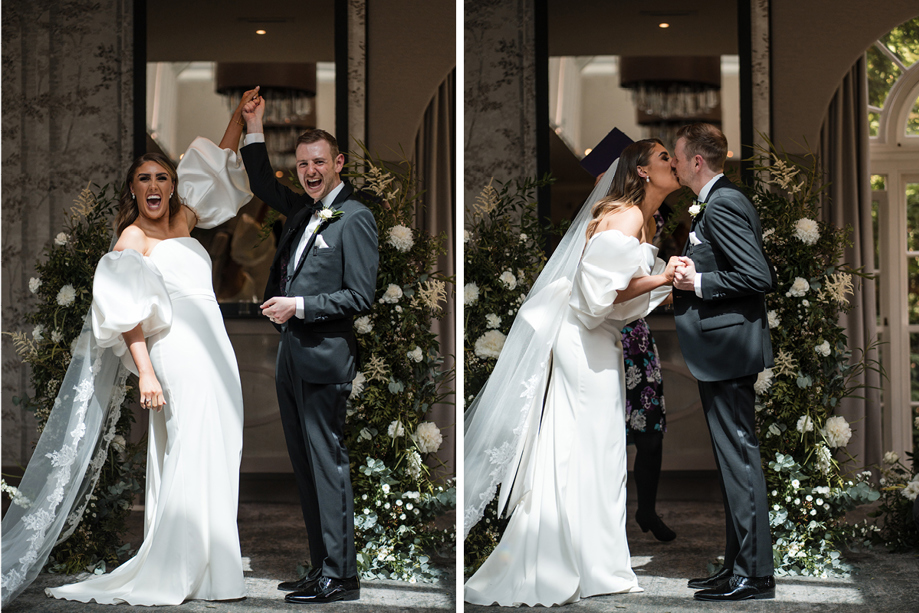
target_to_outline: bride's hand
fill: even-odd
[[[142,408],[157,411],[161,411],[165,403],[165,398],[160,384],[154,374],[141,374],[139,378],[140,402]]]
[[[664,277],[667,279],[667,283],[672,285],[677,267],[683,264],[679,256],[672,256],[669,260],[665,269],[663,273]]]
[[[253,103],[250,108],[254,109],[260,100],[259,92],[260,86],[256,86],[254,89],[244,92],[241,97],[237,110],[241,113],[249,103]]]

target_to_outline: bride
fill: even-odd
[[[236,153],[241,133],[240,108],[258,95],[257,88],[245,93],[219,146],[201,137],[194,141],[176,169],[164,155],[148,153],[138,158],[128,170],[116,224],[117,243],[97,265],[93,285],[93,302],[57,400],[19,489],[28,500],[27,509],[11,508],[2,525],[2,605],[7,605],[36,577],[53,546],[77,528],[114,432],[105,426],[115,421],[124,396],[125,368],[139,375],[140,404],[149,414],[144,540],[136,555],[110,573],[45,591],[51,597],[103,604],[178,605],[188,599],[223,600],[246,597],[246,590],[236,521],[243,424],[242,390],[236,361],[213,290],[210,256],[189,233],[196,226],[210,228],[229,220],[251,198],[246,173]]]
[[[668,299],[677,259],[664,266],[646,233],[648,222],[668,194],[680,188],[661,141],[653,139],[630,144],[601,180],[538,279],[516,318],[492,375],[465,415],[465,534],[480,518],[501,484],[498,512],[508,508],[512,515],[499,545],[465,585],[464,599],[474,605],[560,605],[598,594],[642,591],[631,568],[626,533],[626,445],[624,423],[624,371],[620,330],[626,323],[643,316]]]

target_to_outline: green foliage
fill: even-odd
[[[453,370],[445,368],[438,339],[431,330],[432,322],[443,318],[451,278],[434,270],[438,254],[444,253],[445,236],[433,236],[412,227],[416,208],[421,204],[413,167],[406,160],[388,169],[362,146],[363,155],[352,154],[349,176],[362,193],[378,224],[380,261],[375,302],[370,313],[354,321],[363,368],[354,381],[348,414],[348,446],[352,464],[359,569],[364,577],[429,581],[440,571],[427,563],[431,550],[455,544],[455,531],[435,529],[432,520],[455,507],[455,484],[437,485],[427,463],[438,461],[435,454],[443,441],[438,427],[424,418],[435,404],[447,403]]]
[[[467,228],[464,233],[464,267],[466,282],[464,290],[465,315],[464,344],[464,388],[470,402],[484,385],[497,361],[497,356],[519,308],[546,262],[543,248],[550,236],[563,234],[567,225],[556,227],[544,224],[537,218],[535,197],[537,189],[552,182],[547,176],[541,179],[529,179],[501,185],[498,190],[490,182],[477,198],[471,214],[467,211]],[[483,518],[472,528],[464,542],[464,565],[468,574],[475,571],[488,556],[500,540],[508,520],[497,516],[497,496],[485,509]]]
[[[859,392],[858,377],[867,369],[879,368],[870,357],[875,346],[853,355],[838,317],[849,309],[848,295],[853,291],[853,277],[862,273],[839,265],[849,240],[850,228],[839,229],[817,221],[823,185],[814,155],[800,162],[771,149],[760,151],[751,198],[759,212],[764,232],[764,247],[777,271],[778,290],[766,296],[775,366],[760,374],[756,386],[760,447],[764,461],[774,457],[765,473],[769,493],[776,568],[778,574],[802,574],[824,576],[846,571],[839,559],[839,549],[856,531],[845,522],[845,513],[852,505],[878,498],[865,481],[846,480],[843,470],[848,459],[840,458],[851,436],[851,428],[844,418],[834,414],[841,400]]]
[[[877,509],[871,513],[871,517],[879,518],[873,530],[874,539],[896,552],[915,550],[919,547],[919,530],[913,517],[914,502],[919,492],[919,474],[915,474],[895,453],[889,452],[885,455],[882,474],[880,498],[881,502]],[[914,454],[907,453],[911,465],[915,471]]]
[[[31,335],[21,331],[12,334],[17,353],[31,368],[30,381],[34,396],[24,393],[12,401],[35,413],[39,434],[46,424],[61,384],[71,360],[72,344],[79,334],[92,301],[92,283],[97,263],[109,249],[112,238],[111,219],[118,200],[107,185],[93,191],[88,186],[74,202],[65,228],[44,251],[44,261],[36,265],[37,277],[31,278],[30,287],[36,302],[24,319],[32,326]],[[133,401],[133,390],[129,386],[115,430],[116,438],[110,447],[92,498],[83,515],[81,523],[71,537],[52,551],[48,564],[51,571],[70,573],[116,565],[129,555],[129,546],[122,546],[121,540],[126,530],[126,519],[136,494],[143,489],[145,465],[145,446],[128,444],[133,417],[130,407]]]

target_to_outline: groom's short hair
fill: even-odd
[[[297,140],[295,149],[302,144],[311,144],[323,140],[328,142],[333,160],[338,156],[340,152],[337,141],[334,136],[324,130],[316,128],[311,128],[302,133]]]
[[[727,141],[722,131],[714,125],[706,123],[695,123],[682,126],[677,132],[676,139],[685,138],[685,154],[690,158],[700,154],[710,169],[716,171],[723,170],[728,150]]]

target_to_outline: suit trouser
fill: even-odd
[[[289,351],[288,332],[283,332],[278,352],[276,384],[283,429],[298,488],[309,544],[311,565],[322,569],[322,576],[341,579],[357,576],[354,536],[354,512],[348,453],[344,441],[344,427],[346,416],[346,403],[352,387],[351,383],[315,384],[303,380],[295,367]]]
[[[762,469],[759,445],[755,430],[754,387],[756,374],[729,380],[698,383],[704,411],[709,428],[720,477],[726,520],[725,567],[733,570],[734,574],[749,577],[760,577],[773,575],[773,558],[766,485]]]

